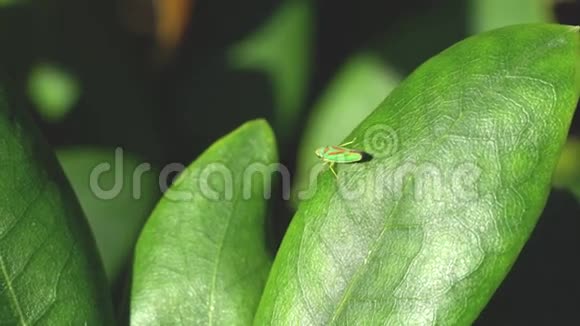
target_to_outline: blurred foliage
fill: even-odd
[[[502,0],[469,0],[470,6],[469,14],[470,20],[470,33],[475,34],[510,25],[528,23],[549,22],[554,20],[550,1],[544,0],[512,0],[508,1]]]
[[[71,109],[80,96],[80,87],[77,81],[73,77],[65,71],[53,65],[47,64],[39,64],[33,68],[29,78],[28,91],[31,100],[36,106],[42,118],[50,122],[56,122],[62,120]]]
[[[23,2],[22,0],[0,0],[0,7],[4,6],[8,6],[16,4]]]
[[[372,41],[373,46],[388,63],[405,77],[421,64],[443,50],[468,36],[467,28],[468,22],[466,13],[467,9],[467,2],[462,0],[449,0],[443,5],[432,4],[421,11],[415,12],[411,15],[398,18],[390,29]]]
[[[144,163],[132,155],[111,149],[94,149],[88,147],[57,149],[57,157],[66,175],[69,180],[92,229],[109,281],[113,283],[118,277],[123,267],[127,265],[142,226],[150,213],[159,196],[158,172],[152,169],[150,163]],[[104,198],[95,191],[101,190],[111,192],[111,198]],[[91,180],[94,172],[103,172],[95,175],[95,180]],[[102,166],[106,170],[99,170]]]
[[[155,127],[151,73],[142,67],[141,51],[126,33],[120,33],[115,5],[117,1],[56,0],[49,2],[32,1],[25,6],[19,6],[0,11],[0,41],[7,45],[0,55],[0,59],[11,64],[0,67],[10,93],[21,106],[37,112],[44,112],[36,107],[38,101],[29,97],[29,76],[37,66],[48,62],[71,75],[82,87],[82,92],[76,104],[61,122],[47,121],[41,118],[37,120],[53,144],[64,146],[84,145],[88,144],[109,147],[121,146],[145,157],[159,158],[162,154]],[[131,126],[132,132],[127,133],[127,126]]]
[[[268,74],[273,88],[275,109],[274,118],[274,126],[282,137],[288,137],[294,129],[305,99],[308,84],[310,65],[313,10],[309,0],[288,0],[273,14],[268,22],[248,38],[232,48],[231,58],[233,66],[242,69],[254,69]]]
[[[275,5],[271,3],[264,9],[257,9],[257,13],[267,10],[253,25],[243,23],[247,35],[229,35],[240,31],[235,26],[231,30],[216,32],[217,39],[213,40],[210,35],[197,36],[196,29],[202,29],[211,34],[215,22],[196,21],[196,14],[201,15],[206,9],[202,3],[197,4],[192,24],[191,44],[184,48],[176,64],[177,70],[168,72],[168,84],[162,87],[162,101],[168,106],[165,110],[164,124],[172,126],[172,132],[164,139],[180,143],[169,155],[180,161],[192,160],[191,152],[178,151],[179,146],[189,146],[195,154],[207,147],[212,139],[216,139],[243,122],[263,116],[273,123],[275,131],[280,134],[279,143],[287,143],[295,134],[295,124],[304,105],[310,70],[312,10],[309,0],[286,0]],[[265,7],[259,1],[250,6]],[[221,45],[225,37],[232,43]],[[235,7],[226,12],[233,14]],[[205,48],[202,42],[209,42]],[[248,11],[248,7],[239,10]],[[232,22],[227,22],[228,26],[232,26]]]
[[[580,201],[580,141],[576,138],[570,138],[565,146],[557,168],[555,173],[553,182],[555,187],[560,188],[567,189],[574,193]]]

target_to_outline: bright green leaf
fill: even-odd
[[[31,325],[35,324],[60,325],[111,325],[111,306],[104,275],[92,236],[81,210],[52,153],[26,119],[10,107],[4,100],[0,99],[0,290],[0,325]]]
[[[374,156],[369,162],[338,166],[338,180],[329,172],[325,173],[314,196],[301,204],[284,239],[273,266],[255,320],[256,325],[338,324],[449,325],[471,325],[508,272],[533,229],[547,199],[552,175],[565,140],[578,97],[575,81],[575,62],[578,56],[578,28],[555,25],[520,25],[482,34],[458,43],[425,63],[395,89],[379,107],[355,129],[347,139],[358,138],[351,148],[363,150]]]
[[[180,325],[247,325],[252,321],[270,265],[270,259],[265,246],[265,224],[266,206],[264,181],[268,181],[276,160],[275,140],[270,128],[264,121],[259,120],[246,124],[215,143],[181,174],[174,185],[166,192],[149,219],[138,241],[135,258],[131,308],[131,321],[132,325],[155,324]]]
[[[310,0],[286,0],[274,13],[268,22],[247,39],[234,46],[231,52],[231,59],[234,66],[240,68],[261,70],[268,73],[272,81],[276,109],[274,127],[285,135],[291,131],[295,124],[306,96],[310,66],[311,44],[313,9]]]
[[[307,187],[310,179],[316,177],[312,173],[319,162],[313,151],[318,147],[328,145],[337,145],[378,105],[399,82],[400,76],[374,55],[369,53],[360,53],[349,60],[339,72],[314,108],[305,128],[305,133],[299,149],[297,179],[295,183],[295,190],[300,191]]]
[[[159,195],[158,176],[149,163],[143,162],[119,149],[66,148],[57,152],[57,156],[67,177],[70,181],[93,232],[110,282],[114,281],[130,256],[139,233],[146,219],[149,215]]]

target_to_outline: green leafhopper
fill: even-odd
[[[334,169],[334,165],[337,163],[353,163],[361,161],[364,157],[364,151],[350,149],[345,147],[353,143],[354,143],[355,140],[336,146],[327,146],[316,149],[315,154],[323,161],[328,164],[330,169],[335,176],[338,177],[336,172]]]

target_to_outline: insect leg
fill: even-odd
[[[334,164],[336,163],[332,162],[330,164],[329,162],[329,167],[332,173],[333,173],[336,178],[338,178],[336,171],[334,169]]]

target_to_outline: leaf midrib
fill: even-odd
[[[17,296],[15,292],[13,287],[12,282],[8,274],[4,260],[2,255],[0,253],[0,269],[2,273],[3,278],[5,279],[10,299],[13,301],[16,313],[17,313],[20,321],[23,326],[28,325]]]
[[[234,218],[232,214],[236,211],[235,209],[238,202],[237,199],[233,206],[228,215],[227,221],[223,235],[219,243],[218,252],[216,260],[212,274],[212,280],[211,284],[209,297],[208,316],[208,325],[212,325],[213,321],[214,303],[214,295],[216,290],[217,280],[217,275],[220,265],[226,239],[230,229],[232,219]]]

